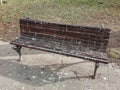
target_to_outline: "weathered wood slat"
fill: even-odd
[[[102,39],[106,39],[106,41],[109,37],[109,35],[97,34],[96,34],[92,33],[94,34],[90,33],[83,32],[79,33],[81,32],[71,31],[73,32],[64,30],[59,30],[51,29],[47,28],[35,27],[28,26],[28,27],[24,25],[21,25],[21,30],[24,31],[28,32],[41,33],[42,32],[43,33],[47,33],[51,34],[56,35],[60,33],[62,35],[66,35],[64,34],[69,35],[71,34],[73,37],[74,35],[80,37],[78,38],[83,38],[90,39],[88,38]]]
[[[80,27],[74,26],[74,30],[72,26],[72,29],[71,26],[67,26],[63,27],[57,26],[55,27],[54,25],[50,27],[48,24],[44,24],[36,25],[32,24],[32,25],[28,23],[27,25],[23,24],[20,25],[26,25],[24,26],[29,27],[33,28],[31,27],[37,28],[41,28],[42,29],[46,28],[47,29],[48,28],[52,30],[56,30],[60,31],[58,30],[63,31],[67,31],[76,32],[85,33],[89,33],[93,34],[91,33],[96,34],[102,34],[100,35],[104,34],[102,35],[108,35],[111,33],[106,30],[108,29],[103,30],[105,29],[99,28],[92,28]],[[93,29],[93,30],[92,31],[92,29]]]
[[[75,25],[77,26],[73,25],[69,25],[59,24],[54,23],[44,22],[40,21],[42,22],[38,21],[24,20],[21,19],[20,22],[20,24],[26,25],[30,26],[28,25],[38,27],[44,27],[52,29],[65,30],[71,31],[84,32],[92,33],[101,34],[99,33],[104,34],[109,34],[110,33],[110,29],[106,28],[101,28],[89,27],[79,26]]]
[[[78,38],[71,37],[67,37],[63,36],[65,37],[61,36],[58,36],[41,33],[40,35],[40,33],[35,35],[35,33],[30,33],[22,32],[23,37],[24,36],[27,36],[33,38],[31,37],[36,38],[40,38],[41,36],[44,37],[55,38],[55,39],[59,38],[60,40],[60,38],[66,41],[67,40],[71,42],[75,41],[75,42],[79,41],[77,42],[81,42],[81,44],[83,44],[87,46],[94,47],[99,47],[100,48],[104,46],[107,46],[108,42],[109,41],[99,41],[91,40],[85,39],[87,40]],[[102,43],[101,44],[101,42],[102,42]]]
[[[93,42],[91,41],[95,42],[104,43],[108,43],[108,40],[106,39],[96,38],[92,38],[88,35],[82,34],[84,35],[81,35],[77,34],[79,35],[70,33],[64,33],[64,34],[61,32],[57,33],[59,32],[55,33],[57,32],[52,32],[48,31],[46,32],[42,31],[38,33],[33,32],[29,31],[30,32],[22,31],[20,32],[24,34],[28,35],[26,34],[33,36],[39,35],[38,36],[42,34],[45,35],[56,37],[62,37],[60,38],[64,37],[69,38],[73,38],[79,40],[85,40],[89,41]],[[85,36],[86,36],[86,37],[85,38]]]

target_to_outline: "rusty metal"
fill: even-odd
[[[15,50],[17,50],[15,51],[19,54],[19,58],[18,61],[22,60],[21,59],[21,52],[22,46],[20,45],[15,44],[16,47],[12,48]]]
[[[96,73],[99,66],[99,63],[97,62],[96,61],[95,66],[94,73],[92,77],[92,79],[95,79]]]
[[[19,38],[15,40],[10,42],[11,44],[23,47],[26,47],[35,49],[42,50],[46,51],[60,54],[84,59],[93,61],[99,63],[97,62],[106,63],[106,65],[109,61],[106,53],[107,47],[109,40],[110,33],[110,29],[106,28],[88,27],[84,26],[72,25],[60,24],[47,22],[39,21],[35,21],[28,19],[20,19],[20,36]],[[95,68],[95,73],[96,73],[97,68],[96,70]],[[95,78],[95,74],[94,75]]]

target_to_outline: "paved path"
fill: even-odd
[[[40,51],[36,51],[28,49],[23,48],[22,51],[22,58],[21,62],[17,62],[18,57],[17,53],[10,47],[14,47],[8,44],[10,43],[2,42],[0,40],[0,90],[120,90],[120,68],[116,65],[113,63],[111,63],[107,65],[101,64],[99,69],[98,70],[97,76],[95,80],[93,80],[89,77],[93,74],[94,67],[94,63],[87,61],[75,58],[69,57],[64,56],[50,53]]]

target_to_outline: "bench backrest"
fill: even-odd
[[[71,25],[59,24],[47,22],[39,21],[35,21],[28,19],[20,19],[20,30],[21,36],[28,37],[40,38],[41,37],[48,37],[56,39],[61,39],[67,41],[73,42],[77,42],[79,45],[87,47],[93,50],[99,50],[101,52],[106,52],[107,47],[109,39],[110,31],[110,29],[106,28],[87,27],[83,26]]]

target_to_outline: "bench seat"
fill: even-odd
[[[105,52],[101,52],[101,53],[97,50],[89,50],[91,49],[83,46],[81,46],[79,47],[76,43],[76,45],[74,44],[73,46],[72,42],[68,41],[62,41],[61,39],[61,44],[59,40],[58,42],[55,38],[54,42],[53,39],[49,38],[50,37],[46,38],[42,37],[38,39],[27,37],[21,37],[23,36],[20,37],[17,39],[11,42],[11,44],[20,46],[25,47],[26,47],[34,49],[46,51],[50,52],[64,55],[69,56],[80,58],[93,61],[104,63],[107,63],[105,64],[109,63],[109,61],[107,57],[107,54]]]

